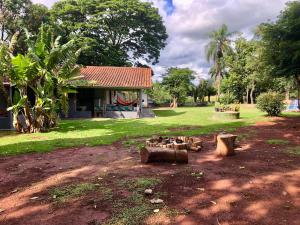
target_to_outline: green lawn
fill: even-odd
[[[241,109],[241,119],[234,121],[220,121],[212,119],[213,107],[185,107],[174,110],[170,109],[160,109],[154,110],[158,118],[136,119],[122,119],[118,120],[106,119],[72,120],[64,120],[60,122],[58,128],[48,133],[30,134],[19,134],[4,132],[0,132],[0,155],[11,155],[35,152],[45,152],[60,148],[64,148],[83,145],[92,146],[110,144],[118,140],[125,138],[129,138],[143,136],[150,136],[154,134],[176,134],[197,135],[211,132],[222,129],[233,129],[237,127],[249,125],[259,120],[267,120],[260,111],[251,106],[243,106]],[[189,130],[174,131],[173,128],[190,127]]]

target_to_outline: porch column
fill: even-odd
[[[9,129],[14,129],[13,118],[13,112],[11,111],[8,112],[9,124]],[[12,88],[13,87],[9,86],[9,97],[11,102],[13,102],[13,95]]]
[[[108,104],[110,104],[110,91],[109,90],[105,90],[105,94],[106,98],[105,96],[106,100],[105,103]]]
[[[143,91],[141,88],[139,91],[139,98],[140,112],[142,112],[143,106],[143,100],[142,102],[143,98],[142,100],[143,95]]]

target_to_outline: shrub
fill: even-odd
[[[284,98],[284,96],[278,93],[274,92],[267,92],[269,93],[264,93],[260,95],[257,99],[257,108],[264,112],[265,112],[270,116],[278,116],[284,108],[285,106],[283,102]]]
[[[220,99],[220,103],[225,105],[234,103],[235,99],[234,97],[231,93],[227,93],[223,95]]]
[[[237,102],[233,104],[228,105],[222,104],[221,104],[218,102],[216,102],[215,105],[215,111],[218,112],[225,112],[230,111],[239,112],[240,110],[240,103]]]

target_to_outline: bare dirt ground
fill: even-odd
[[[215,157],[214,150],[213,135],[201,136],[205,142],[203,151],[189,154],[189,165],[155,164],[142,166],[139,162],[139,154],[135,151],[131,151],[120,143],[109,146],[59,150],[44,154],[32,154],[20,156],[0,158],[0,224],[22,225],[103,224],[111,218],[115,201],[119,199],[130,195],[130,191],[116,185],[120,181],[133,179],[139,177],[147,177],[156,178],[162,181],[153,191],[163,193],[164,207],[172,208],[175,213],[168,216],[161,214],[151,214],[144,220],[135,224],[152,224],[215,225],[300,225],[300,156],[288,153],[289,149],[300,145],[300,118],[276,118],[274,122],[258,123],[254,126],[241,128],[234,132],[239,135],[239,147],[235,156],[222,159]],[[111,199],[102,199],[100,191],[93,191],[79,197],[75,197],[58,206],[53,201],[50,191],[54,188],[70,184],[75,184],[81,182],[100,182],[111,188],[113,192]],[[284,145],[266,143],[271,139],[277,139],[290,141]],[[202,172],[203,176],[196,176]],[[130,205],[122,206],[130,208]]]

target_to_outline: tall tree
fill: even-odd
[[[215,77],[217,84],[217,91],[218,89],[217,97],[217,101],[221,100],[220,99],[221,89],[221,80],[223,76],[222,72],[224,67],[224,58],[225,54],[227,54],[231,52],[230,39],[229,39],[232,35],[233,33],[228,32],[228,28],[224,23],[219,30],[214,31],[209,35],[210,39],[209,43],[206,47],[206,57],[209,62],[212,61],[214,64],[213,74]]]
[[[262,24],[259,29],[259,32],[261,36],[264,49],[263,54],[264,58],[268,64],[272,66],[272,74],[276,76],[289,77],[290,79],[294,79],[297,84],[298,90],[298,104],[300,110],[300,41],[300,2],[298,1],[287,2],[286,9],[282,11],[275,22]]]
[[[40,28],[42,24],[49,24],[50,22],[50,14],[49,10],[45,5],[41,4],[32,4],[28,7],[27,12],[24,16],[24,18],[25,28],[30,32],[34,34],[36,34],[39,32],[39,28]]]
[[[252,96],[251,99],[253,99],[253,95],[255,88],[255,80],[253,74],[255,68],[251,66],[254,61],[257,62],[254,57],[256,48],[254,41],[247,41],[244,37],[240,36],[234,42],[234,46],[232,49],[232,54],[226,55],[225,60],[228,72],[227,71],[226,77],[223,83],[222,87],[231,93],[234,97],[234,98],[240,102],[244,102],[244,96],[246,96],[246,102],[249,103],[249,97]]]
[[[154,82],[151,90],[147,90],[147,92],[146,92],[154,102],[156,104],[161,105],[159,104],[164,104],[170,102],[171,97],[168,91],[162,84],[158,82]]]
[[[26,29],[33,34],[37,34],[39,30],[38,30],[42,23],[49,23],[50,16],[47,7],[41,4],[34,4],[29,0],[0,0],[0,42],[9,42],[15,33],[19,33],[18,41],[15,48],[14,53],[19,52],[24,53],[26,50],[26,45],[25,41],[26,37],[25,33],[23,32],[25,28]]]
[[[138,0],[88,0],[84,1],[78,0],[64,0],[55,3],[51,11],[53,20],[58,23],[62,35],[69,40],[75,37],[79,38],[82,42],[88,43],[88,46],[82,54],[80,58],[80,63],[86,65],[112,65],[117,66],[130,65],[136,63],[142,58],[148,62],[157,63],[159,58],[161,49],[165,47],[167,38],[166,29],[157,8],[153,7],[151,3]]]
[[[1,0],[0,3],[0,39],[2,42],[10,40],[14,33],[21,30],[22,28],[23,23],[22,23],[30,5],[32,4],[30,0]]]
[[[176,68],[172,67],[174,68],[169,68],[167,72],[164,76],[163,79],[162,84],[169,92],[172,98],[172,100],[171,107],[175,108],[178,107],[178,102],[181,103],[185,97],[187,97],[189,91],[193,80],[195,79],[194,74],[195,72],[187,68]]]

